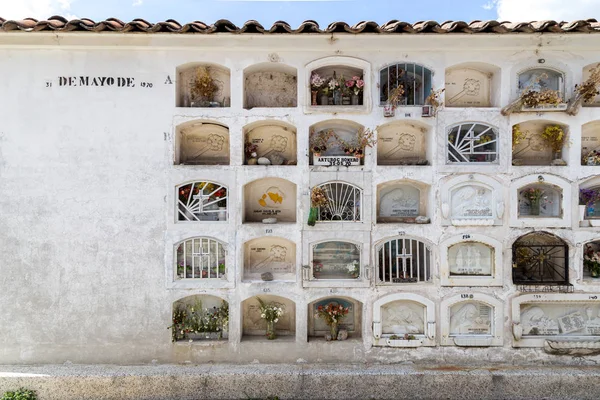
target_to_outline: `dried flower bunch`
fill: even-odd
[[[512,129],[512,147],[513,149],[518,146],[521,142],[527,138],[528,131],[522,132],[519,124],[515,124]]]
[[[566,138],[565,133],[563,129],[560,125],[550,125],[545,127],[543,132],[542,132],[541,136],[555,152],[561,151],[563,147]]]
[[[335,323],[340,323],[346,316],[349,312],[349,307],[343,307],[341,304],[330,303],[326,306],[319,305],[317,308],[317,311],[314,318],[322,318],[327,325],[331,325]]]
[[[196,98],[204,99],[208,101],[212,101],[216,92],[218,91],[218,87],[215,83],[210,74],[209,67],[201,66],[196,69],[196,74],[191,86],[191,94],[193,98],[198,99]]]
[[[530,90],[524,91],[520,97],[523,103],[527,107],[533,108],[541,105],[557,105],[563,102],[560,96],[559,92],[551,89],[544,89],[540,91]]]
[[[535,188],[529,188],[521,191],[521,195],[525,198],[531,202],[540,202],[540,200],[544,200],[544,203],[552,203],[548,198],[548,196],[545,196],[545,192],[543,189]]]
[[[274,303],[266,303],[258,297],[257,298],[260,306],[261,318],[267,320],[265,321],[277,323],[279,319],[284,313],[283,307],[278,305]]]
[[[314,187],[311,192],[311,207],[322,207],[326,206],[329,202],[329,200],[323,188],[319,187]]]
[[[388,104],[395,108],[399,104],[400,100],[404,97],[405,91],[404,86],[401,82],[399,85],[389,92],[388,98],[387,101]]]
[[[580,85],[576,85],[575,88],[578,94],[579,94],[583,97],[583,101],[586,103],[592,102],[596,96],[600,94],[600,89],[599,91],[600,83],[600,65],[590,70],[590,77],[584,82]]]
[[[592,150],[582,157],[582,165],[600,165],[600,151],[596,150]],[[592,162],[590,164],[590,158]]]
[[[333,136],[336,140],[331,144],[335,145],[337,142],[337,136],[333,130],[334,129],[326,129],[318,132],[311,130],[310,135],[310,146],[313,153],[320,153],[326,151],[328,147],[330,140]]]
[[[442,94],[445,90],[445,88],[441,88],[443,89],[433,90],[432,88],[431,92],[427,98],[426,97],[425,104],[431,105],[434,109],[434,113],[439,107],[443,106],[443,101],[441,100],[441,96]]]
[[[374,132],[369,129],[361,128],[357,133],[357,138],[347,142],[340,138],[336,136],[340,145],[346,154],[352,155],[358,158],[364,157],[364,149],[367,147],[373,147],[377,142],[374,135]]]
[[[257,145],[252,143],[248,141],[245,142],[244,151],[247,158],[252,158],[256,157],[256,154],[258,147]],[[253,154],[254,152],[254,156]]]

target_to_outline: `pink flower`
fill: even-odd
[[[353,76],[352,79],[354,81],[358,81],[362,79],[358,76]]]
[[[353,87],[354,85],[354,80],[348,80],[345,82],[345,86],[349,88]]]
[[[364,80],[360,79],[356,81],[356,83],[357,87],[361,88],[364,87],[365,83]]]

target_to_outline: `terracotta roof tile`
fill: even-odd
[[[500,22],[495,20],[466,22],[462,21],[447,21],[440,23],[433,21],[419,21],[412,24],[396,20],[392,20],[380,25],[372,21],[362,21],[352,26],[342,21],[333,22],[323,29],[313,20],[304,21],[295,30],[286,21],[277,21],[268,29],[255,20],[248,21],[240,28],[228,20],[222,19],[209,25],[201,21],[195,21],[182,25],[174,20],[152,23],[142,19],[137,19],[127,22],[112,18],[97,22],[87,18],[70,20],[60,16],[53,16],[44,21],[31,18],[20,20],[7,20],[0,17],[0,32],[22,31],[27,32],[48,31],[71,32],[105,32],[190,33],[278,34],[321,33],[319,34],[346,33],[354,34],[365,33],[398,34],[433,33],[572,33],[591,33],[600,32],[600,24],[596,19],[579,20],[570,22],[538,21],[514,23],[505,21]]]

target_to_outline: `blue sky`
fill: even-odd
[[[125,21],[137,18],[143,18],[153,22],[175,19],[182,23],[198,20],[208,23],[227,18],[239,26],[249,19],[256,19],[265,26],[270,26],[275,20],[285,20],[295,27],[303,20],[314,19],[323,27],[333,21],[343,20],[351,24],[364,20],[373,20],[381,24],[390,20],[396,19],[412,23],[421,20],[462,20],[466,21],[491,19],[508,20],[515,22],[551,19],[562,21],[592,18],[600,19],[600,0],[420,0],[344,0],[282,1],[278,0],[262,1],[236,0],[0,0],[0,17],[11,19],[21,19],[27,17],[42,19],[59,14],[71,19],[87,17],[97,21],[113,16]]]

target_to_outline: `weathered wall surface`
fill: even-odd
[[[564,363],[583,364],[598,361],[546,355],[541,349],[513,349],[511,301],[518,293],[511,279],[511,244],[531,228],[510,227],[512,209],[508,205],[499,225],[491,227],[442,227],[440,200],[445,176],[462,173],[483,173],[504,184],[503,201],[509,205],[512,180],[534,173],[565,178],[570,191],[563,194],[564,226],[545,229],[566,240],[570,247],[570,281],[577,292],[593,295],[600,291],[599,283],[583,279],[581,244],[600,236],[595,228],[579,228],[577,209],[578,182],[600,172],[600,167],[580,167],[581,125],[599,118],[598,108],[584,108],[576,117],[560,113],[500,115],[499,109],[445,109],[433,120],[397,113],[395,120],[417,120],[430,128],[427,149],[432,166],[377,167],[376,149],[368,149],[363,167],[332,169],[308,166],[308,134],[310,125],[329,119],[349,119],[372,129],[386,122],[378,105],[378,70],[393,62],[409,60],[433,69],[433,87],[444,87],[444,69],[465,62],[486,62],[500,67],[500,105],[515,98],[516,72],[542,59],[565,70],[568,93],[580,81],[584,66],[600,61],[599,40],[595,35],[397,36],[278,37],[149,35],[9,33],[0,35],[0,108],[2,115],[0,138],[0,360],[6,364],[75,362],[86,363],[210,362],[285,362],[296,361],[397,362],[422,360],[452,362]],[[438,346],[410,350],[373,347],[373,302],[391,293],[415,293],[436,302],[436,338],[442,336],[441,300],[459,294],[483,293],[502,301],[503,325],[497,329],[503,346],[471,349]],[[400,231],[434,244],[433,281],[399,286],[375,286],[373,273],[364,276],[363,287],[303,287],[303,268],[309,261],[308,244],[345,235],[364,240],[363,264],[374,267],[374,244],[385,238],[398,235]],[[501,287],[441,287],[440,282],[441,261],[436,245],[452,236],[482,233],[502,243]],[[362,111],[320,112],[310,109],[307,64],[323,57],[356,57],[369,67],[366,101]],[[171,344],[169,330],[172,302],[192,294],[212,294],[230,302],[229,342]],[[204,234],[228,243],[228,285],[218,289],[211,285],[173,286],[173,245],[183,239]],[[552,120],[569,126],[570,142],[563,157],[570,162],[566,167],[510,166],[511,125],[530,119]],[[243,110],[244,68],[275,59],[298,70],[298,107]],[[244,184],[266,176],[285,178],[297,185],[297,222],[270,226],[242,223]],[[176,126],[194,120],[215,120],[230,127],[230,166],[173,165]],[[231,69],[231,108],[175,108],[177,66],[204,61]],[[243,166],[243,126],[266,119],[284,121],[297,129],[298,162],[296,166]],[[296,335],[292,341],[242,340],[242,301],[265,292],[295,301]],[[500,128],[500,149],[498,165],[452,166],[445,165],[445,126],[461,121],[486,121]],[[363,223],[306,227],[310,186],[337,178],[363,187]],[[283,237],[296,243],[297,268],[295,282],[243,282],[243,243],[264,235]],[[228,185],[231,198],[228,223],[187,225],[175,224],[175,187],[185,181],[211,179]],[[429,225],[376,224],[376,185],[395,179],[412,179],[432,186],[428,193]],[[363,303],[361,337],[334,344],[307,339],[309,303],[328,296],[348,297]],[[95,86],[93,77],[115,77],[113,86]],[[90,86],[80,86],[80,76],[90,76]],[[73,77],[74,86],[63,84]]]

